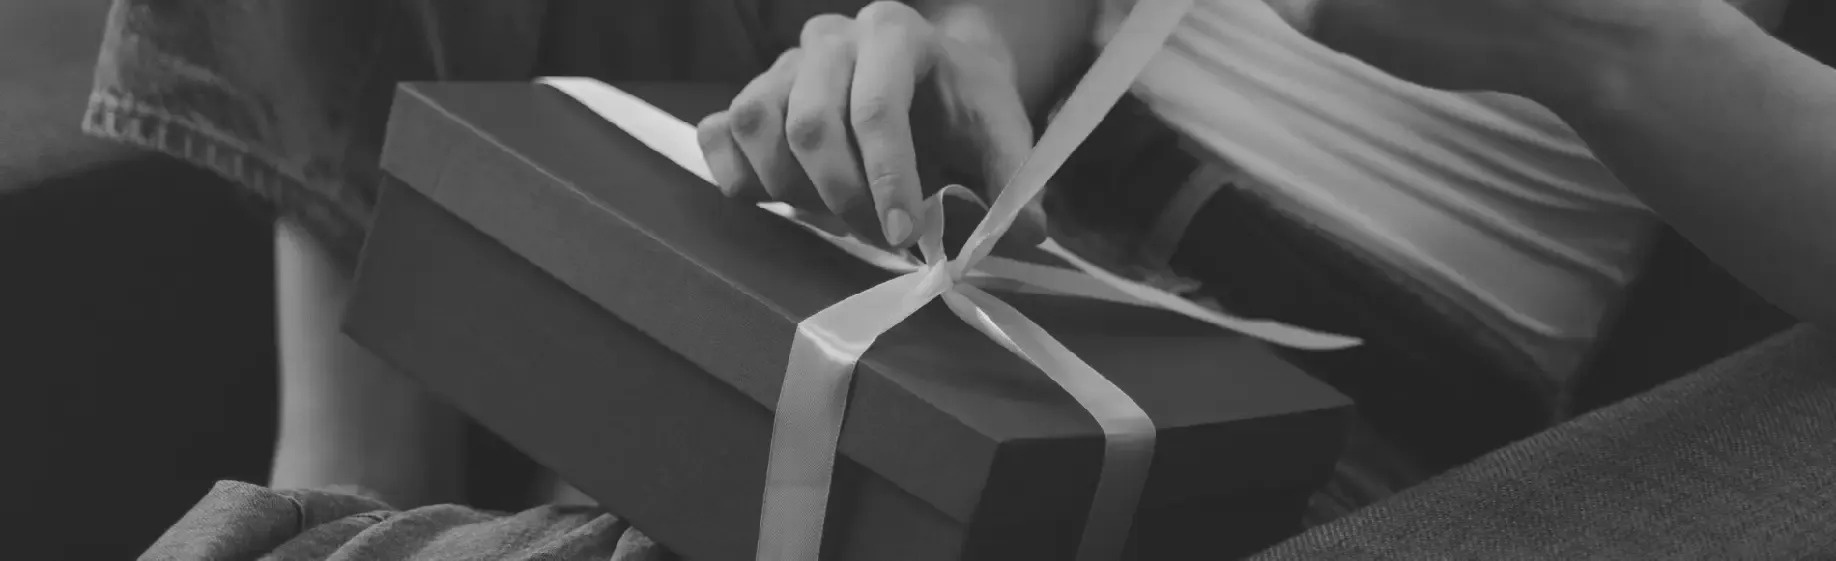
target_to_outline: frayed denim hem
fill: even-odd
[[[346,266],[354,266],[366,228],[353,217],[366,215],[367,209],[356,201],[343,201],[308,187],[300,177],[285,172],[274,157],[261,154],[248,142],[203,123],[177,116],[162,108],[136,101],[131,97],[97,90],[91,94],[81,128],[86,134],[166,154],[215,173],[246,188],[256,196],[264,209],[281,217],[297,221],[326,243]]]

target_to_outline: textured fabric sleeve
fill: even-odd
[[[1836,419],[1836,339],[1811,327],[1801,326],[1645,394],[1579,418],[1504,449],[1331,524],[1321,526],[1263,553],[1258,559],[1780,559],[1823,558],[1836,553]]]
[[[359,559],[369,561],[489,561],[528,559],[639,561],[661,561],[672,558],[667,551],[611,514],[587,507],[544,506],[512,514],[502,514],[453,505],[439,505],[400,511],[364,496],[325,490],[274,490],[239,482],[220,482],[140,557],[144,561],[306,561]]]
[[[348,261],[354,259],[375,195],[381,144],[395,85],[400,81],[522,79],[529,76],[536,59],[546,1],[438,0],[251,0],[232,2],[209,0],[113,0],[83,128],[88,133],[176,156],[243,184],[280,213],[300,221]]]

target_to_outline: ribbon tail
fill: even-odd
[[[1124,392],[1036,324],[1003,301],[977,288],[960,284],[941,296],[957,315],[1011,351],[1031,362],[1074,397],[1095,419],[1106,434],[1102,467],[1078,549],[1077,561],[1111,561],[1123,559],[1154,454],[1156,429],[1148,415]]]
[[[1028,157],[1007,181],[983,220],[971,234],[958,255],[959,271],[971,268],[991,251],[994,242],[1005,233],[1025,205],[1032,201],[1061,166],[1097,126],[1134,83],[1135,79],[1161,49],[1192,6],[1194,0],[1139,0],[1086,73],[1062,104]]]
[[[761,509],[756,558],[760,561],[811,561],[819,558],[836,451],[848,401],[848,391],[858,360],[880,335],[904,320],[942,292],[950,283],[939,266],[895,278],[837,303],[798,324],[776,406]]]
[[[1076,270],[1066,269],[991,256],[978,263],[966,278],[981,287],[1086,298],[1144,307],[1164,309],[1201,321],[1279,345],[1306,350],[1333,350],[1357,345],[1361,342],[1356,338],[1310,330],[1276,322],[1244,319],[1207,308],[1178,295],[1127,279],[1103,269],[1068,250],[1054,240],[1048,240],[1038,248],[1071,264]]]
[[[1227,186],[1241,182],[1242,172],[1233,168],[1227,169],[1205,160],[1200,166],[1178,189],[1168,201],[1152,224],[1139,250],[1145,258],[1158,265],[1169,265],[1183,240],[1194,218],[1215,195]],[[1183,148],[1187,143],[1183,141],[1179,144]]]
[[[670,159],[684,169],[710,183],[715,182],[700,146],[695,128],[637,97],[592,78],[574,77],[541,77],[536,82],[553,88],[569,96],[606,120],[614,124],[656,152]]]
[[[1049,239],[1038,248],[1068,262],[1090,276],[1134,298],[1188,317],[1279,345],[1306,350],[1335,350],[1356,346],[1362,342],[1357,338],[1311,330],[1272,321],[1244,319],[1214,311],[1176,295],[1134,282],[1098,267]]]
[[[975,266],[965,278],[981,288],[1017,292],[1027,292],[1083,298],[1143,307],[1160,307],[1116,288],[1078,270],[1039,264],[990,255]]]

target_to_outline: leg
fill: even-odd
[[[277,488],[315,488],[348,485],[370,490],[399,509],[460,500],[462,423],[456,412],[427,395],[416,384],[346,337],[338,327],[351,280],[349,274],[337,267],[324,247],[297,225],[282,220],[275,231],[281,386],[280,431],[270,486]]]

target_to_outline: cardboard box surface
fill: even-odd
[[[385,189],[346,327],[357,338],[671,548],[693,559],[745,559],[752,547],[773,403],[795,322],[887,277],[771,215],[729,200],[558,92],[532,84],[405,85],[392,117],[384,166],[401,181]],[[1101,433],[1085,411],[1031,367],[934,305],[886,335],[861,362],[842,439],[828,553],[850,559],[1057,559],[1074,546],[1101,455]],[[1057,298],[1005,296],[1134,397],[1162,429],[1136,539],[1145,552],[1179,542],[1216,543],[1211,555],[1278,537],[1337,456],[1347,401],[1249,341],[1166,313]],[[677,85],[630,90],[690,121],[725,105],[725,90]]]

